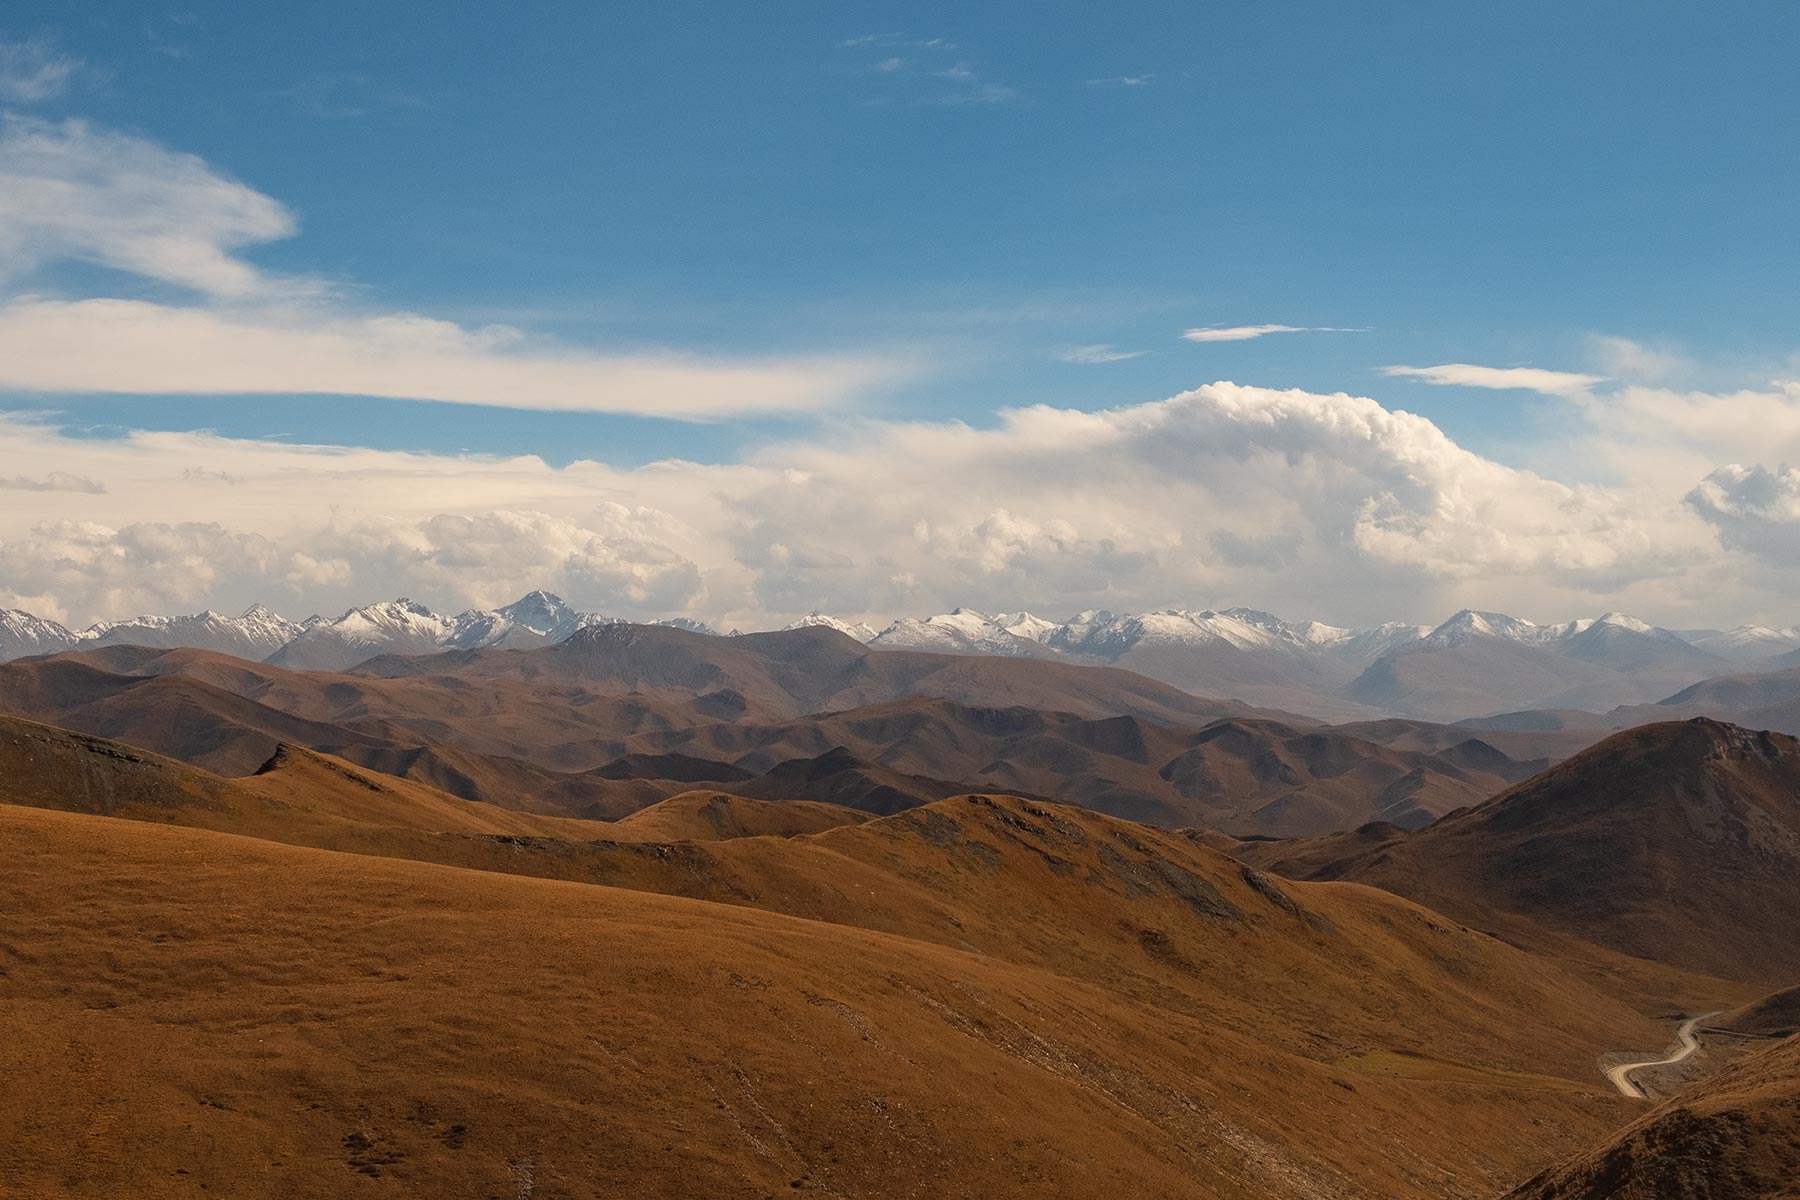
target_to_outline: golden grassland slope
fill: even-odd
[[[0,741],[0,779],[31,778],[30,793],[14,800],[244,833],[297,844],[713,900],[912,937],[1070,974],[1195,1013],[1231,1017],[1248,994],[1294,1018],[1291,1028],[1272,1025],[1270,1034],[1302,1050],[1325,1028],[1353,1047],[1374,1039],[1387,1048],[1426,1056],[1456,1053],[1489,1058],[1510,1040],[1520,1012],[1553,1011],[1581,1034],[1570,1040],[1542,1033],[1523,1044],[1534,1055],[1507,1059],[1509,1070],[1584,1075],[1588,1043],[1652,1026],[1616,1004],[1582,1011],[1598,999],[1519,953],[1386,894],[1358,887],[1314,889],[1304,905],[1285,887],[1188,838],[1074,808],[991,795],[954,798],[884,820],[842,824],[814,836],[754,836],[732,841],[656,840],[655,832],[691,833],[693,805],[644,814],[647,827],[526,817],[401,784],[304,752],[278,754],[264,774],[247,780],[216,780],[193,768],[51,728],[10,721],[11,739]],[[779,820],[783,804],[744,805],[742,815],[767,826]],[[93,802],[155,785],[155,802]],[[1413,1012],[1403,1029],[1392,1029],[1394,1011]],[[802,822],[823,815],[802,804]],[[1230,977],[1234,990],[1208,982]]]
[[[1489,1195],[1617,1120],[1620,1106],[1591,1080],[1585,1042],[1610,1033],[1607,1004],[1502,946],[1443,925],[1407,903],[1356,887],[1294,887],[1291,910],[1221,858],[1206,875],[1217,892],[1117,898],[1155,911],[1176,955],[1196,952],[1176,915],[1245,939],[1244,957],[1281,940],[1380,938],[1347,954],[1373,972],[1402,967],[1426,992],[1403,1004],[1405,990],[1363,1000],[1372,1029],[1443,1026],[1463,1007],[1482,1013],[1461,1041],[1472,1057],[1452,1062],[1310,1028],[1282,996],[1195,960],[1185,986],[1235,1010],[1201,1015],[1040,966],[873,931],[678,898],[311,850],[203,831],[12,806],[0,810],[0,1020],[17,1035],[1,1040],[0,1140],[0,1175],[25,1195],[275,1195],[870,1196],[1472,1197]],[[1302,956],[1287,963],[1289,989],[1324,988]],[[1482,991],[1490,972],[1514,980],[1507,994]],[[764,837],[719,846],[794,844]],[[1318,994],[1323,1017],[1345,1005]]]
[[[1686,1090],[1647,1115],[1564,1164],[1540,1175],[1509,1194],[1509,1200],[1787,1200],[1800,1196],[1800,1037],[1793,1037],[1742,1060]]]
[[[257,775],[232,780],[112,741],[19,719],[0,716],[0,802],[171,823],[306,844],[354,846],[353,837],[375,829],[576,839],[601,835],[608,827],[600,823],[530,814],[466,800],[295,747],[281,746]]]
[[[870,819],[869,814],[840,806],[797,800],[775,801],[754,799],[710,791],[680,793],[604,826],[605,837],[661,842],[730,840],[735,838],[768,836],[787,837],[816,833],[841,826],[860,824]]]

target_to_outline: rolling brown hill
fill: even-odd
[[[1723,1012],[1707,1021],[1703,1028],[1755,1038],[1779,1038],[1800,1034],[1800,985],[1780,990],[1732,1010]]]
[[[797,800],[778,801],[762,800],[709,791],[683,792],[605,825],[605,837],[660,842],[727,840],[746,837],[792,837],[865,822],[870,818],[868,813],[840,806]]]
[[[1310,841],[1252,843],[1240,851],[1246,859],[1296,879],[1351,879],[1383,887],[1485,928],[1504,915],[1636,957],[1748,983],[1785,984],[1800,976],[1800,889],[1800,741],[1698,719],[1640,727],[1619,734],[1468,811],[1413,833],[1378,826]],[[1508,924],[1508,936],[1529,936],[1520,925]]]
[[[27,1036],[0,1039],[0,1070],[38,1086],[0,1091],[0,1173],[32,1195],[341,1194],[350,1186],[408,1193],[756,1196],[810,1189],[844,1196],[1140,1193],[1216,1197],[1486,1196],[1615,1122],[1620,1109],[1592,1069],[1598,1047],[1653,1037],[1657,1026],[1547,964],[1384,893],[1345,885],[1279,884],[1185,838],[1065,806],[977,795],[810,836],[628,845],[480,833],[410,834],[415,845],[478,846],[520,860],[612,855],[664,890],[714,888],[732,904],[293,847],[142,821],[0,806],[0,1017]],[[63,734],[76,760],[39,773],[39,791],[80,772],[205,776],[176,764],[120,762],[111,747]],[[300,759],[266,773],[294,772],[288,796],[345,782],[330,764]],[[1528,1140],[1511,1132],[1537,1118],[1548,1126]]]
[[[1701,715],[1749,726],[1800,735],[1800,667],[1772,671],[1718,676],[1689,686],[1654,704],[1623,707],[1611,715],[1621,721],[1653,721],[1688,715]]]
[[[1787,1200],[1800,1196],[1800,1036],[1746,1058],[1681,1093],[1646,1116],[1559,1167],[1549,1170],[1509,1193],[1508,1200]]]
[[[1124,672],[1065,664],[872,651],[827,629],[725,640],[666,629],[609,627],[575,645],[377,661],[393,675],[293,672],[201,651],[115,647],[0,666],[0,710],[106,736],[233,776],[249,775],[283,744],[297,745],[472,799],[540,813],[612,819],[696,786],[756,798],[808,799],[885,814],[979,788],[1040,796],[1163,825],[1206,824],[1237,833],[1312,834],[1379,818],[1416,826],[1525,777],[1538,763],[1517,761],[1477,737],[1457,737],[1431,750],[1385,746],[1343,731],[1239,715],[1198,725],[1174,722],[1218,709]],[[770,719],[767,711],[916,687],[1074,705],[1064,710],[908,695],[865,705]]]
[[[169,823],[315,845],[336,845],[352,834],[374,830],[552,838],[580,840],[604,835],[611,827],[603,823],[525,813],[456,797],[419,784],[378,773],[306,749],[282,745],[252,777],[228,778],[119,743],[16,718],[0,717],[0,803]]]

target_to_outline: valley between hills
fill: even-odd
[[[86,645],[0,665],[0,1025],[0,1070],[15,1081],[0,1112],[0,1194],[40,1196],[1129,1196],[1333,1198],[1779,1197],[1799,1172],[1800,741],[1694,710],[1783,704],[1784,682],[1713,686],[1616,731],[1570,717],[1439,723],[1399,715],[1346,724],[1187,690],[1117,667],[1038,656],[880,649],[822,625],[736,637],[614,622],[542,644],[379,654],[347,667],[313,671],[188,646]],[[1655,1062],[1692,1017],[1692,1052],[1608,1079],[1609,1068]]]

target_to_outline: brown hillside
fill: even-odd
[[[1509,1194],[1508,1200],[1784,1200],[1800,1197],[1800,1038],[1790,1038],[1707,1079],[1567,1163],[1541,1175]]]
[[[1210,1197],[1481,1197],[1513,1182],[1577,1137],[1596,1137],[1619,1110],[1590,1077],[1593,1040],[1646,1032],[1571,981],[1490,940],[1442,926],[1408,904],[1357,888],[1274,888],[1215,855],[1185,876],[1065,811],[973,804],[958,839],[925,812],[822,835],[840,848],[864,832],[906,862],[938,842],[971,874],[1016,897],[1058,879],[1139,915],[1138,953],[1170,982],[1110,986],[991,954],[739,907],[296,848],[200,831],[13,807],[1,808],[0,1001],[0,1071],[34,1086],[0,1091],[0,1173],[24,1194],[94,1196],[427,1194],[759,1197],[812,1190],[841,1196],[1146,1195]],[[1020,919],[1008,937],[1041,956],[1079,963],[1083,947]],[[1360,1000],[1349,993],[1358,965],[1397,983]],[[1208,963],[1213,953],[1284,979],[1279,989]],[[810,840],[743,839],[719,848],[794,847]],[[1334,944],[1342,966],[1320,974],[1315,947]],[[939,888],[945,866],[913,866]]]
[[[840,826],[859,824],[869,819],[869,814],[840,806],[804,801],[766,801],[709,791],[683,792],[604,826],[607,837],[648,841],[712,841],[765,836],[790,837],[820,832]]]
[[[304,747],[471,799],[513,808],[608,820],[694,787],[760,798],[811,799],[886,814],[979,787],[1073,802],[1134,820],[1206,825],[1236,833],[1312,834],[1378,817],[1416,826],[1528,775],[1530,768],[1476,739],[1460,738],[1437,752],[1395,749],[1330,729],[1235,717],[1200,726],[1175,721],[1165,688],[1122,672],[1006,659],[839,653],[847,640],[819,630],[820,637],[776,640],[758,652],[675,630],[644,630],[566,653],[557,648],[469,653],[424,660],[436,669],[390,677],[293,672],[198,650],[153,651],[123,646],[0,666],[0,710],[128,742],[227,775],[249,775],[282,744]],[[904,685],[1006,695],[1006,706],[981,706],[927,695],[771,721],[757,704],[787,706]],[[803,688],[804,668],[822,656],[818,670],[836,675]],[[1068,701],[1074,708],[1050,711],[1018,700]],[[424,671],[419,660],[394,660],[395,670]],[[1056,686],[1014,678],[1021,666]]]
[[[1320,842],[1252,847],[1245,856],[1298,878],[1351,879],[1382,886],[1475,924],[1506,914],[1637,957],[1747,982],[1785,984],[1800,974],[1800,888],[1800,742],[1781,734],[1757,733],[1705,719],[1640,727],[1619,734],[1473,809],[1413,833],[1365,830]]]
[[[1778,991],[1750,1003],[1722,1013],[1706,1022],[1704,1028],[1751,1037],[1787,1037],[1800,1033],[1800,985]]]

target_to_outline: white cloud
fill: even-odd
[[[1755,460],[1733,446],[1800,444],[1800,391],[1714,397],[1636,390],[1571,399],[1569,446],[1610,445],[1616,481],[1576,484],[1497,462],[1458,445],[1428,420],[1362,398],[1214,384],[1164,400],[1093,413],[1040,406],[1004,412],[994,429],[952,423],[840,422],[818,437],[765,448],[733,465],[663,462],[625,469],[585,461],[554,468],[534,457],[417,454],[144,431],[121,439],[63,436],[47,425],[0,416],[0,477],[105,479],[106,493],[65,492],[24,503],[0,505],[0,585],[16,596],[48,597],[82,622],[152,607],[240,606],[261,598],[303,613],[409,592],[446,608],[499,601],[548,585],[591,607],[628,616],[690,615],[750,629],[819,607],[861,617],[940,611],[957,604],[1066,611],[1240,602],[1342,623],[1439,617],[1464,605],[1511,609],[1541,620],[1617,607],[1676,625],[1794,620],[1793,472],[1718,471],[1719,462]]]
[[[1211,326],[1188,329],[1181,334],[1183,340],[1200,343],[1233,342],[1251,340],[1272,334],[1310,332],[1359,332],[1359,330],[1330,327],[1298,327],[1281,324],[1257,324],[1240,326]]]
[[[412,314],[328,318],[310,309],[265,310],[248,313],[100,298],[82,301],[20,301],[0,307],[0,387],[46,392],[97,392],[139,394],[343,394],[403,398],[526,409],[625,413],[691,419],[752,412],[819,410],[837,405],[848,396],[899,374],[891,364],[872,359],[829,358],[734,363],[691,359],[669,354],[605,355],[524,346],[516,330],[500,327],[473,330]]]
[[[16,276],[64,259],[92,263],[203,294],[199,305],[100,297],[70,300],[23,296],[0,302],[0,387],[45,392],[165,393],[321,393],[378,396],[521,408],[607,412],[699,419],[735,413],[815,410],[838,406],[867,388],[902,375],[895,363],[875,356],[804,356],[771,360],[715,360],[665,351],[603,354],[534,343],[506,326],[474,329],[412,313],[362,313],[347,310],[320,282],[265,272],[242,255],[248,248],[296,233],[295,218],[283,205],[191,156],[79,121],[52,123],[11,116],[0,128],[0,270]]]
[[[202,605],[214,595],[248,586],[255,590],[275,585],[308,585],[327,581],[318,571],[259,534],[224,528],[213,522],[140,522],[116,528],[93,522],[59,521],[42,523],[0,543],[0,604],[19,606],[32,595],[52,595],[67,613],[124,616],[146,611]]]
[[[19,506],[0,506],[0,578],[17,594],[54,594],[77,619],[120,615],[148,605],[153,591],[222,607],[285,595],[290,608],[323,610],[403,591],[445,606],[492,602],[543,585],[622,616],[693,615],[749,628],[815,607],[861,615],[937,611],[954,606],[1133,609],[1239,600],[1325,620],[1430,619],[1469,603],[1541,616],[1618,607],[1704,624],[1702,609],[1733,619],[1768,601],[1769,580],[1726,593],[1697,582],[1727,561],[1709,520],[1682,499],[1694,480],[1647,473],[1616,485],[1571,485],[1495,462],[1459,446],[1429,421],[1362,398],[1217,384],[1160,401],[1093,413],[1040,406],[1006,412],[991,430],[951,424],[860,422],[721,466],[668,461],[625,470],[585,461],[554,469],[536,458],[428,455],[234,440],[199,434],[139,433],[122,440],[68,437],[18,418],[0,420],[0,473],[57,471],[107,481],[108,494],[58,497],[80,513],[80,538]],[[186,531],[220,520],[221,488],[189,467],[231,475],[229,528],[200,536],[146,538],[139,525]],[[166,546],[174,564],[161,564],[144,546]],[[131,540],[129,553],[107,550],[115,536]]]
[[[271,278],[233,253],[243,247],[290,237],[298,227],[287,208],[245,184],[219,174],[198,158],[76,120],[54,123],[11,115],[0,126],[0,266],[15,274],[54,260],[75,259],[220,296],[239,299],[295,290],[298,281]]]
[[[1800,567],[1800,471],[1784,465],[1773,472],[1759,465],[1747,467],[1733,464],[1712,471],[1685,499],[1701,517],[1716,527],[1724,545],[1747,552],[1774,565],[1789,568]]]
[[[1612,335],[1590,335],[1589,342],[1592,354],[1607,376],[1641,384],[1665,384],[1689,375],[1696,366],[1689,358],[1675,351],[1646,346],[1631,339]]]
[[[1084,81],[1087,86],[1098,87],[1111,87],[1136,88],[1149,86],[1155,82],[1156,77],[1154,73],[1145,73],[1137,75],[1125,75],[1088,79]]]
[[[79,60],[58,51],[47,38],[34,37],[21,42],[0,41],[0,100],[22,103],[34,103],[54,98],[65,90],[81,64]]]
[[[1381,368],[1382,374],[1392,377],[1415,378],[1434,385],[1456,386],[1500,390],[1527,390],[1553,396],[1569,397],[1581,394],[1606,381],[1605,376],[1523,367],[1500,368],[1458,363],[1421,367],[1397,365]]]
[[[1059,360],[1067,363],[1085,365],[1095,365],[1127,360],[1143,356],[1147,352],[1141,351],[1121,351],[1109,344],[1089,344],[1065,347],[1058,351],[1056,356]]]
[[[959,86],[957,90],[938,97],[941,103],[963,105],[979,105],[1005,103],[1019,98],[1018,89],[986,80],[974,66],[967,62],[959,62],[934,74]]]

